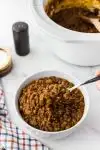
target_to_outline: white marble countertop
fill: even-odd
[[[75,76],[82,81],[86,79],[94,76],[95,70],[100,69],[100,66],[94,67],[80,67],[68,64],[61,61],[52,54],[47,47],[46,43],[42,39],[42,38],[38,36],[39,34],[36,28],[35,22],[31,23],[31,13],[28,6],[28,0],[0,0],[0,46],[3,47],[10,47],[12,51],[13,60],[14,66],[12,72],[8,75],[6,77],[2,78],[2,83],[5,91],[6,97],[6,102],[12,119],[15,123],[16,118],[16,114],[12,113],[14,112],[14,96],[17,88],[22,80],[24,79],[35,72],[42,70],[58,69],[63,71],[66,70]],[[58,142],[54,142],[50,143],[54,149],[61,150],[92,150],[97,149],[95,150],[100,150],[100,97],[100,93],[96,88],[95,84],[90,84],[92,85],[87,86],[87,88],[90,98],[90,107],[88,116],[82,127],[74,133],[68,137],[66,141]],[[24,57],[19,57],[15,52],[13,44],[12,35],[12,24],[16,21],[27,21],[30,27],[30,36],[31,52],[28,56]],[[60,143],[60,145],[58,144],[56,143]]]

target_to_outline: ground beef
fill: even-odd
[[[81,6],[80,7],[76,5],[76,8],[74,3],[73,7],[66,7],[65,8],[66,4],[65,5],[63,4],[59,11],[57,9],[59,5],[62,2],[59,0],[54,0],[56,1],[52,1],[49,3],[44,7],[45,11],[50,18],[56,23],[60,25],[65,28],[76,31],[88,33],[97,33],[99,32],[92,23],[87,22],[80,17],[80,16],[95,17],[95,18],[100,17],[100,10],[97,8],[95,8],[91,10],[86,7],[82,6],[81,2],[75,1],[77,5],[78,2]],[[96,7],[96,3],[94,3],[95,5]],[[82,1],[83,5],[85,2],[83,3]],[[98,3],[100,3],[99,1]]]
[[[23,119],[30,125],[38,129],[46,131],[59,131],[64,130],[70,128],[76,124],[81,118],[83,114],[84,110],[84,98],[80,90],[77,89],[70,93],[67,88],[73,86],[73,84],[68,81],[67,80],[55,77],[46,77],[44,78],[40,78],[42,79],[32,81],[31,83],[24,88],[22,89],[21,94],[19,98],[19,109]]]
[[[54,13],[52,17],[51,18],[53,21],[62,26],[71,30],[82,32],[91,33],[97,33],[98,31],[95,27],[95,26],[90,23],[87,22],[83,20],[80,16],[96,17],[97,17],[97,14],[95,10],[95,12],[91,12],[87,9],[83,8],[79,8],[75,7],[73,8],[69,8],[62,10],[59,12],[58,13]]]

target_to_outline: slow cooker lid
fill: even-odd
[[[63,27],[62,27],[51,20],[46,14],[44,10],[44,3],[48,2],[46,1],[48,0],[31,0],[31,7],[35,18],[39,26],[46,32],[52,36],[57,38],[61,40],[65,40],[66,42],[70,42],[74,41],[72,42],[91,41],[100,41],[100,33],[84,33],[70,30]]]

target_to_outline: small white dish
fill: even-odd
[[[74,126],[69,129],[63,130],[65,131],[54,132],[50,132],[39,130],[33,127],[32,127],[25,122],[21,116],[18,108],[18,101],[22,88],[23,88],[27,85],[32,81],[36,79],[38,79],[42,77],[45,77],[54,76],[66,79],[69,81],[73,82],[74,84],[78,84],[80,83],[76,78],[71,75],[67,73],[56,71],[41,71],[43,72],[39,72],[29,77],[23,82],[21,84],[18,89],[16,93],[15,100],[15,110],[17,114],[17,121],[18,119],[23,126],[23,130],[24,128],[28,133],[30,132],[32,136],[35,135],[39,137],[37,138],[48,138],[53,140],[54,139],[60,139],[65,137],[69,135],[70,134],[80,126],[83,122],[87,115],[89,107],[89,97],[87,92],[85,88],[84,87],[84,86],[79,89],[83,92],[85,104],[84,113],[80,121]]]

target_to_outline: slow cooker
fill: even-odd
[[[54,22],[49,18],[45,12],[44,7],[47,4],[48,0],[31,0],[30,6],[31,6],[33,16],[33,20],[35,18],[36,21],[39,28],[42,29],[42,35],[40,32],[40,34],[44,39],[45,43],[49,44],[48,45],[48,47],[50,47],[53,53],[54,53],[61,59],[72,64],[83,66],[92,66],[99,65],[100,63],[100,33],[84,33],[70,30],[63,27],[62,27]]]

